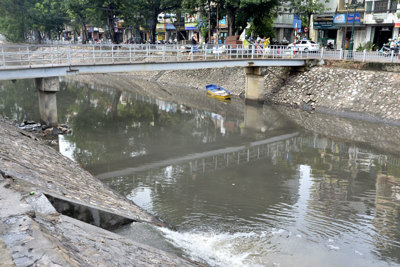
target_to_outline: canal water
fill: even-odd
[[[394,127],[318,114],[311,114],[285,108],[245,106],[242,100],[223,102],[207,98],[203,92],[190,92],[191,96],[167,94],[160,99],[156,93],[145,94],[143,90],[131,88],[126,92],[100,87],[63,83],[57,96],[59,121],[71,125],[72,133],[58,138],[60,152],[78,163],[106,184],[143,208],[171,225],[175,230],[145,226],[126,226],[118,231],[123,235],[211,266],[391,266],[400,265],[400,130]],[[6,82],[0,83],[0,114],[18,122],[25,120],[39,120],[36,92],[31,81],[19,81],[15,83]]]

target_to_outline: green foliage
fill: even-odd
[[[273,17],[270,17],[267,16],[263,17],[258,17],[254,18],[251,22],[251,25],[247,34],[257,36],[271,38],[271,39],[275,37],[275,32],[273,28]]]
[[[61,32],[64,26],[70,19],[67,13],[65,2],[61,0],[0,0],[0,11],[2,15],[0,19],[0,32],[9,40],[15,42],[20,42],[25,40],[25,34],[31,31],[36,31],[40,37],[40,32],[45,32],[49,34],[52,31],[57,33]]]
[[[199,30],[201,35],[205,40],[208,34],[209,29],[209,25],[207,19],[207,17],[203,16],[200,22],[198,22],[197,27]]]
[[[39,41],[45,34],[49,37],[59,36],[67,23],[73,26],[76,32],[83,30],[83,41],[86,41],[88,34],[86,30],[86,25],[108,26],[109,34],[114,42],[118,42],[113,31],[115,18],[124,19],[126,26],[143,26],[151,31],[153,41],[155,40],[157,17],[159,13],[184,10],[192,11],[199,10],[206,22],[199,27],[203,38],[216,27],[218,19],[228,14],[229,34],[236,33],[244,29],[250,20],[254,21],[253,31],[259,34],[272,36],[271,26],[272,12],[279,4],[278,0],[160,0],[43,0],[0,0],[0,32],[9,40],[15,42],[23,42],[27,35],[34,32]]]
[[[365,51],[363,50],[372,51],[376,50],[379,48],[376,45],[369,41],[368,42],[363,44],[359,44],[358,49],[357,47],[356,51]]]

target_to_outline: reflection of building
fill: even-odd
[[[373,225],[378,233],[375,245],[383,254],[391,254],[391,250],[396,250],[395,247],[390,245],[390,241],[398,240],[399,236],[398,227],[398,223],[400,220],[400,178],[382,174],[381,174],[377,176],[376,187],[376,195]],[[384,238],[389,241],[380,242],[379,237]],[[400,250],[398,247],[397,249],[397,256]]]

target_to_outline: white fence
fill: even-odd
[[[111,44],[75,45],[2,45],[0,53],[0,68],[15,68],[27,66],[46,66],[90,64],[119,64],[141,62],[172,62],[202,60],[258,59],[314,59],[347,60],[366,62],[399,62],[399,55],[392,51],[388,53],[362,51],[362,52],[339,50],[324,50],[323,48],[315,52],[296,51],[285,46],[272,46],[264,47],[252,45],[207,45],[197,46],[138,44],[127,44],[115,45]]]

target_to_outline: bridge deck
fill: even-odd
[[[5,68],[0,68],[0,80],[5,80],[24,79],[42,77],[53,77],[80,74],[111,73],[123,72],[144,71],[182,70],[236,67],[258,66],[267,67],[285,67],[304,66],[306,61],[305,59],[227,59],[223,60],[209,60],[187,61],[166,62],[152,61],[154,62],[114,63],[107,63],[85,64],[82,63],[70,65],[66,64],[54,64],[23,66],[8,66]]]
[[[297,48],[289,48],[285,46],[268,46],[264,47],[252,45],[201,45],[197,47],[174,45],[127,45],[123,44],[119,45],[81,45],[72,44],[68,45],[0,45],[0,80],[19,79],[41,77],[62,76],[70,74],[80,74],[139,71],[195,69],[206,68],[242,67],[252,65],[257,66],[299,66],[304,65],[307,59],[349,60],[367,62],[400,62],[398,55],[392,51],[390,54],[383,54],[379,52],[332,50],[301,51]]]

